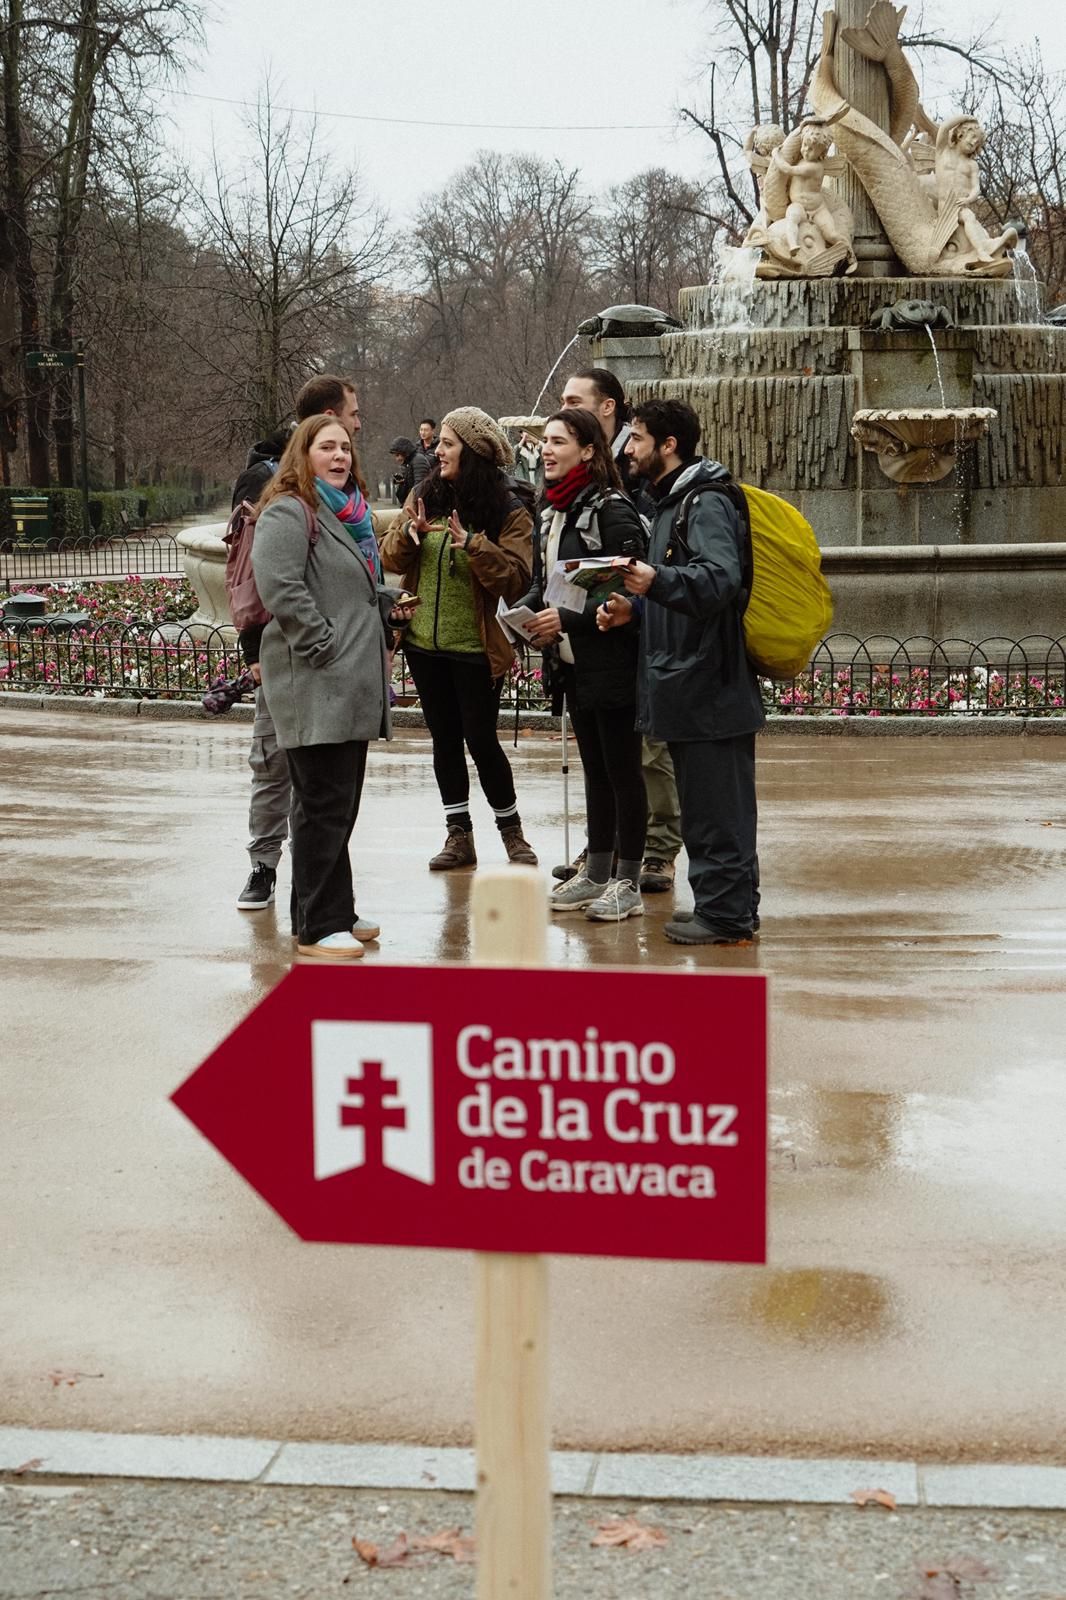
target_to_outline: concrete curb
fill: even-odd
[[[552,1481],[555,1494],[619,1500],[681,1500],[803,1504],[849,1503],[854,1490],[889,1491],[901,1507],[1066,1510],[1066,1466],[979,1464],[933,1465],[902,1461],[558,1451],[552,1453]],[[467,1449],[395,1445],[309,1443],[196,1435],[120,1434],[0,1427],[0,1475],[22,1479],[64,1477],[243,1483],[285,1486],[474,1491],[474,1453]]]
[[[764,735],[859,737],[904,736],[937,737],[978,736],[989,737],[1066,736],[1066,716],[1044,717],[981,715],[919,716],[846,716],[827,714],[770,716]],[[75,712],[162,721],[195,721],[207,726],[238,722],[250,724],[254,718],[254,706],[240,703],[218,718],[205,712],[198,702],[119,699],[35,694],[8,690],[0,692],[0,709]],[[558,731],[560,723],[547,712],[527,711],[519,712],[519,729],[538,731]],[[412,707],[396,707],[393,712],[393,726],[399,731],[425,729],[421,711]],[[504,735],[514,726],[514,712],[503,711],[499,722]]]

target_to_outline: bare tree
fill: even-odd
[[[315,119],[298,131],[293,113],[277,114],[268,82],[249,121],[254,156],[246,175],[233,180],[216,150],[211,192],[204,197],[198,261],[190,290],[197,295],[205,315],[197,354],[216,375],[215,403],[220,433],[234,439],[276,427],[296,391],[347,329],[367,317],[371,289],[383,273],[389,254],[384,213],[362,200],[357,170],[335,177],[321,148]]]
[[[724,224],[709,211],[706,189],[655,167],[610,190],[596,220],[597,264],[607,295],[672,308],[682,287],[707,281],[712,273],[714,244]]]
[[[79,247],[92,166],[116,129],[138,120],[142,136],[150,119],[146,96],[162,77],[180,66],[184,45],[200,35],[197,0],[75,0],[41,0],[31,14],[21,0],[5,0],[0,26],[0,64],[3,74],[5,192],[11,260],[20,306],[21,357],[42,338],[43,308],[47,303],[47,337],[59,349],[72,349],[78,287]],[[31,479],[42,486],[50,481],[48,442],[51,393],[41,374],[28,376],[27,441]],[[59,482],[73,483],[73,416],[70,374],[55,384],[55,439]]]

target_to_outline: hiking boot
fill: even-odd
[[[351,931],[354,937],[362,943],[376,941],[380,936],[380,926],[371,920],[357,916]]]
[[[608,888],[608,883],[595,883],[581,872],[553,890],[549,897],[549,904],[552,911],[567,911],[583,909],[598,900]]]
[[[674,887],[675,873],[675,863],[662,858],[648,857],[643,861],[639,882],[639,889],[645,893],[657,893],[668,892]]]
[[[689,923],[694,920],[695,912],[684,910],[675,912],[673,921],[679,923]],[[759,933],[761,922],[760,918],[758,914],[754,914],[753,918],[752,933],[753,937]]]
[[[552,877],[560,881],[565,882],[583,873],[587,858],[587,845],[580,852],[572,863],[559,865],[552,868]]]
[[[362,944],[349,931],[338,931],[310,944],[297,943],[297,951],[301,956],[332,961],[346,961],[361,959],[364,953]]]
[[[585,916],[590,920],[621,922],[631,916],[644,916],[644,907],[639,889],[631,880],[614,878],[610,881],[601,895],[585,908]]]
[[[510,864],[526,865],[534,867],[538,866],[538,858],[521,831],[521,826],[515,826],[500,831]]]
[[[276,870],[261,862],[256,862],[236,902],[238,908],[247,911],[253,911],[267,908],[275,899]]]
[[[688,945],[707,944],[717,946],[750,946],[754,942],[751,934],[728,935],[711,928],[698,919],[693,913],[682,912],[664,926],[665,937],[671,942]]]
[[[440,871],[477,865],[473,833],[465,831],[462,827],[449,825],[446,840],[440,852],[430,859],[428,864],[431,871]]]

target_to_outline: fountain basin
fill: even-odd
[[[876,454],[881,471],[894,482],[907,484],[935,482],[945,477],[954,469],[959,453],[987,433],[998,412],[991,407],[951,407],[947,408],[882,408],[857,410],[852,419],[851,434],[864,449]]]
[[[222,537],[227,527],[227,523],[213,523],[191,527],[178,534],[177,543],[182,550],[185,574],[197,594],[198,610],[181,627],[181,631],[194,637],[206,637],[221,630],[227,638],[236,638],[236,631],[233,627],[225,585],[227,549]]]

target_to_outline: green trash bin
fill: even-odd
[[[52,534],[50,503],[48,495],[12,495],[9,502],[16,539],[23,543],[29,542],[36,543],[49,541]]]

